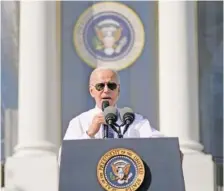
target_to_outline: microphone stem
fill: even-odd
[[[103,138],[106,139],[108,138],[108,132],[109,134],[108,129],[108,125],[103,125],[104,130],[104,134]]]
[[[120,128],[120,126],[118,124],[114,123],[113,124],[113,125]]]
[[[123,135],[122,134],[118,134],[118,138],[123,138]]]
[[[110,124],[110,126],[118,135],[119,133],[119,132],[115,126],[117,125],[113,124]]]
[[[121,126],[119,126],[119,129],[118,138],[123,138],[123,136],[121,132]]]
[[[130,124],[126,124],[123,132],[123,135],[126,133]]]

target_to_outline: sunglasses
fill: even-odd
[[[94,85],[94,86],[97,91],[101,91],[105,88],[106,84],[107,86],[110,90],[115,90],[116,89],[118,85],[116,83],[112,82],[107,82],[109,83],[98,83]]]

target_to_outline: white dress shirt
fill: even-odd
[[[79,115],[71,120],[69,124],[68,128],[64,137],[64,140],[83,139],[93,139],[87,135],[86,132],[90,126],[95,115],[100,113],[102,110],[96,107],[94,108],[89,110]],[[160,137],[164,136],[160,132],[156,130],[151,127],[149,121],[141,115],[135,113],[135,118],[134,122],[130,125],[127,131],[124,135],[124,138],[141,138],[156,137]],[[103,137],[103,128],[100,128],[100,129],[94,138],[98,139],[102,139]],[[117,125],[118,124],[119,125],[122,123],[120,117],[118,117]],[[113,137],[117,138],[117,133],[115,132]],[[123,128],[121,126],[121,132],[123,132]]]

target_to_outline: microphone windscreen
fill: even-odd
[[[132,109],[128,107],[123,107],[125,108],[120,109],[120,116],[123,122],[124,120],[124,118],[125,114],[129,113],[133,115],[134,115],[134,113]]]
[[[117,115],[117,109],[116,108],[112,106],[109,106],[105,108],[103,113],[105,118],[107,116],[109,115],[107,114],[112,114]]]
[[[109,106],[109,101],[103,101],[102,104],[102,111],[105,111],[103,110]]]

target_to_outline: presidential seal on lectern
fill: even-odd
[[[144,164],[140,157],[136,153],[129,149],[123,148],[116,148],[111,150],[110,150],[104,154],[101,158],[98,163],[97,170],[97,177],[100,184],[105,190],[110,191],[129,191],[127,190],[133,191],[137,190],[141,185],[144,179],[145,173],[145,169]]]

